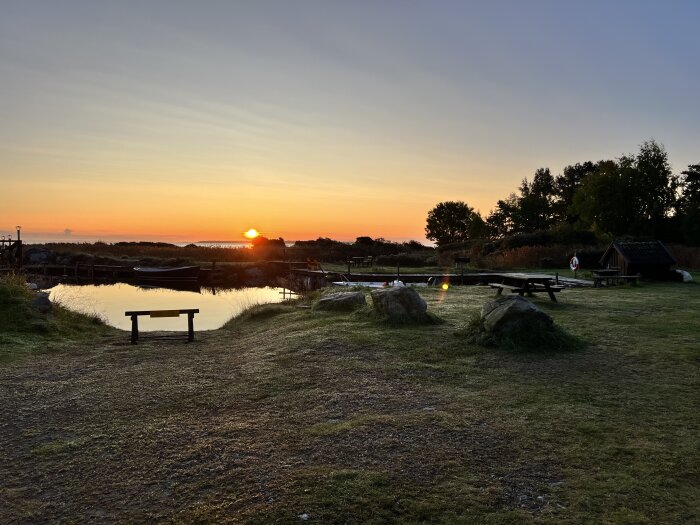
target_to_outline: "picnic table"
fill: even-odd
[[[363,266],[368,267],[372,267],[373,263],[373,259],[372,255],[367,257],[352,257],[347,260],[347,264],[350,266],[363,267]]]
[[[557,302],[555,294],[562,290],[564,286],[554,285],[552,277],[539,274],[506,274],[501,276],[501,283],[489,283],[489,286],[497,290],[496,295],[501,295],[504,289],[523,296],[527,294],[527,296],[532,297],[534,293],[541,292],[546,292],[552,302]]]

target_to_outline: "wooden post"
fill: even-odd
[[[131,315],[131,322],[132,326],[131,333],[131,344],[137,344],[138,338],[138,316],[136,315]]]
[[[189,311],[188,316],[188,342],[192,342],[194,339],[194,334],[193,323],[194,313]]]

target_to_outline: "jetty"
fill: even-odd
[[[567,288],[586,287],[593,287],[593,281],[560,276],[556,274],[552,275],[542,274],[531,274],[519,272],[504,272],[488,271],[456,273],[449,272],[443,273],[402,273],[398,271],[394,273],[379,273],[375,272],[359,273],[347,273],[330,271],[295,268],[290,271],[295,281],[299,282],[302,289],[311,290],[323,287],[336,282],[388,282],[399,280],[407,284],[426,284],[439,285],[444,283],[461,286],[466,285],[487,285],[494,282],[507,283],[530,276],[549,278],[557,284]]]

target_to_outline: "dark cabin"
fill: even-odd
[[[635,275],[640,274],[645,278],[669,280],[677,276],[671,270],[671,266],[676,265],[677,261],[662,242],[658,241],[644,242],[627,242],[615,241],[609,246],[600,260],[602,268],[614,268],[619,269],[622,275]]]

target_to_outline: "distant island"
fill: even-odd
[[[217,243],[248,243],[251,241],[247,240],[200,240],[202,241],[197,241],[194,243],[212,243],[210,244]]]

